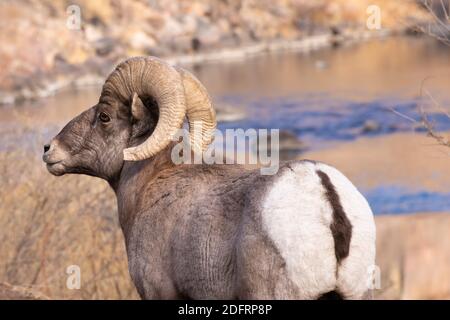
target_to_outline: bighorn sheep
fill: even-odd
[[[366,298],[369,287],[370,269],[374,264],[375,248],[375,228],[372,212],[366,200],[343,174],[328,165],[311,161],[295,161],[283,164],[275,175],[261,175],[258,170],[250,170],[237,165],[173,164],[169,153],[173,144],[170,138],[182,125],[186,115],[190,124],[200,120],[204,124],[201,139],[193,142],[194,152],[204,150],[212,140],[216,124],[214,111],[206,90],[194,76],[181,68],[175,68],[154,57],[130,58],[118,65],[105,82],[98,103],[69,122],[49,144],[45,145],[43,158],[49,172],[57,176],[69,173],[80,173],[99,177],[107,180],[117,196],[119,219],[125,238],[131,277],[141,297],[165,299],[185,298],[200,299],[311,299],[335,297],[349,299]]]

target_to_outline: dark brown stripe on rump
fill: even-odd
[[[347,257],[349,253],[350,244],[352,233],[352,226],[343,208],[338,195],[335,188],[327,174],[320,170],[316,170],[317,173],[321,180],[321,182],[324,187],[326,191],[325,193],[328,200],[331,205],[333,213],[333,219],[330,228],[333,236],[335,247],[335,253],[338,264],[340,264],[341,260]]]

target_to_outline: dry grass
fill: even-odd
[[[425,10],[429,12],[430,19],[427,23],[423,25],[418,25],[414,27],[420,32],[429,35],[443,43],[450,46],[450,23],[449,25],[450,17],[450,2],[447,0],[422,0],[421,2]]]
[[[425,127],[428,136],[432,137],[438,144],[446,147],[450,147],[450,138],[441,133],[437,132],[433,123],[429,119],[424,107],[420,105],[420,110],[422,117],[421,124]],[[436,109],[443,114],[450,120],[450,114],[447,109],[440,104],[432,95],[429,91],[425,90],[425,94],[428,100],[432,105]]]
[[[450,2],[447,0],[422,0],[421,2],[423,6],[429,13],[431,20],[426,24],[417,26],[418,31],[434,38],[445,45],[450,46]],[[423,80],[421,85],[420,94],[421,100],[425,102],[420,105],[419,109],[422,116],[420,124],[422,126],[426,129],[428,136],[432,137],[439,145],[450,147],[450,138],[436,131],[433,123],[429,119],[427,110],[430,107],[440,112],[450,119],[450,113],[448,109],[440,104],[430,92],[430,91],[425,88],[425,84],[430,77]],[[405,117],[401,113],[400,116]]]
[[[16,285],[29,286],[47,295],[53,299],[129,299],[138,298],[129,276],[123,237],[117,221],[116,205],[113,193],[105,182],[98,179],[82,176],[67,176],[56,178],[48,174],[37,152],[14,151],[0,153],[0,174],[1,178],[0,201],[0,224],[2,231],[0,235],[0,281]],[[66,286],[67,275],[66,268],[71,265],[78,265],[81,269],[81,288],[77,290],[69,290]]]
[[[403,118],[413,123],[418,127],[424,128],[427,134],[427,136],[432,138],[436,141],[437,145],[448,147],[450,147],[450,137],[442,133],[435,130],[435,124],[429,118],[429,112],[439,112],[446,116],[450,121],[450,114],[448,110],[439,103],[431,93],[422,86],[421,91],[420,97],[421,103],[418,107],[421,117],[420,122],[402,113],[397,111],[393,108],[391,109],[394,113]]]
[[[434,38],[446,46],[450,46],[450,1],[446,0],[422,0],[421,3],[432,19],[423,25],[417,25],[412,28],[423,34]],[[424,79],[423,80],[420,87],[420,99],[422,103],[419,106],[419,110],[421,114],[421,121],[418,122],[405,115],[392,110],[400,116],[417,124],[425,128],[427,135],[431,137],[440,145],[450,147],[450,137],[444,135],[436,131],[433,123],[429,119],[429,110],[434,111],[438,111],[450,119],[450,114],[449,109],[441,104],[425,86],[426,82],[432,78],[431,76]]]

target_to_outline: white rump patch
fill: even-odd
[[[374,264],[375,254],[375,228],[372,213],[369,206],[364,198],[347,178],[337,170],[324,164],[308,162],[291,163],[292,170],[284,169],[267,194],[263,203],[262,217],[263,227],[278,249],[286,263],[286,267],[289,278],[299,287],[302,299],[314,299],[323,294],[336,289],[347,298],[361,298],[367,290],[367,270]],[[333,238],[330,227],[332,220],[332,207],[325,195],[326,191],[318,175],[316,170],[320,170],[328,175],[335,188],[345,212],[352,225],[352,235],[349,256],[342,260],[336,277],[337,265]]]
[[[263,205],[262,219],[263,227],[278,249],[286,263],[286,268],[289,277],[300,290],[302,299],[314,299],[324,293],[334,290],[336,285],[336,262],[334,250],[334,242],[330,228],[332,213],[330,205],[326,200],[324,190],[313,163],[304,162],[291,165],[293,170],[284,170],[278,178],[266,196]]]
[[[345,213],[352,225],[352,236],[350,244],[349,256],[342,260],[338,272],[338,282],[337,286],[340,292],[344,295],[346,299],[360,299],[367,291],[372,283],[371,279],[373,267],[375,266],[376,240],[376,231],[373,214],[367,201],[350,181],[340,172],[334,168],[323,164],[318,164],[317,167],[328,175],[334,186],[338,194]]]

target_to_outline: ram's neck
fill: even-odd
[[[171,154],[172,146],[170,145],[152,158],[136,162],[130,161],[125,162],[121,171],[119,178],[114,182],[109,182],[115,192],[117,199],[119,218],[120,223],[126,237],[129,229],[132,224],[135,217],[143,207],[142,199],[148,198],[158,191],[156,184],[152,184],[160,173],[174,166],[171,160]],[[148,194],[148,197],[143,194]]]

